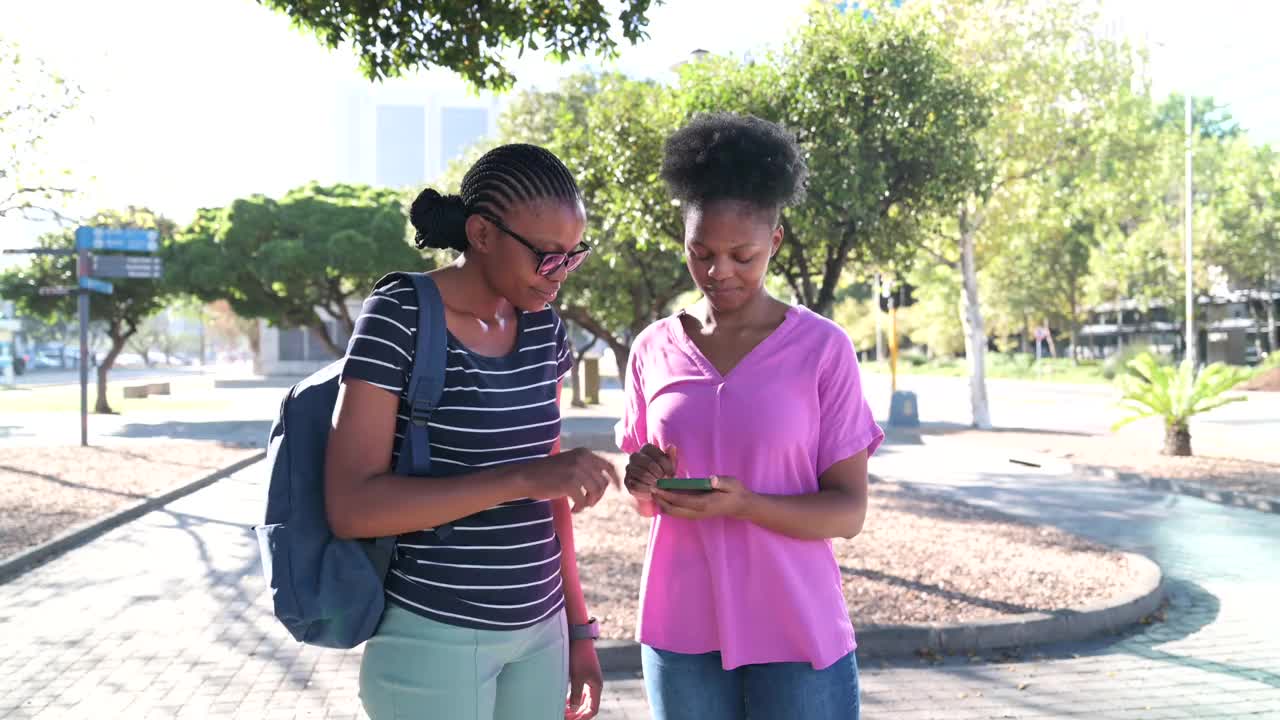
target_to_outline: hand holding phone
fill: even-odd
[[[625,472],[624,485],[631,494],[639,500],[649,502],[652,491],[663,478],[672,478],[677,474],[678,454],[675,447],[668,447],[665,451],[652,444],[646,444],[637,452],[630,456]]]

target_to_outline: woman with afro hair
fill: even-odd
[[[686,265],[703,298],[697,304],[650,326],[636,338],[628,363],[625,410],[617,428],[618,446],[630,456],[624,481],[641,514],[653,518],[642,585],[639,629],[646,686],[655,719],[856,719],[859,701],[855,641],[830,540],[859,534],[868,508],[867,460],[884,438],[864,398],[852,342],[837,325],[805,308],[778,301],[764,289],[769,266],[784,240],[780,211],[801,201],[808,168],[793,136],[779,126],[752,116],[719,113],[698,117],[667,139],[661,175],[683,211]],[[707,489],[664,489],[658,481],[669,478],[708,478]]]

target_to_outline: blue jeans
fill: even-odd
[[[748,665],[728,671],[723,670],[720,652],[689,655],[642,646],[642,661],[646,691],[654,720],[795,720],[859,720],[858,672],[855,655],[851,653],[822,670],[814,670],[810,664],[794,662]]]

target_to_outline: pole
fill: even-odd
[[[1192,262],[1193,258],[1193,232],[1192,228],[1193,216],[1193,122],[1191,93],[1187,92],[1185,99],[1185,200],[1184,204],[1185,244],[1184,251],[1185,273],[1185,308],[1186,322],[1185,327],[1186,359],[1190,360],[1193,367],[1197,365],[1197,344],[1194,320],[1195,300],[1194,295]]]
[[[200,370],[203,375],[206,365],[206,347],[205,332],[204,303],[198,304],[199,332],[199,352],[200,354],[199,363]]]
[[[890,306],[891,328],[891,334],[889,343],[890,355],[891,381],[891,392],[896,393],[897,387],[896,383],[898,352],[898,333],[896,309],[896,303],[891,295],[889,302]]]
[[[89,358],[88,354],[89,294],[88,289],[79,288],[78,295],[79,335],[80,346],[79,365],[80,373],[81,425],[81,447],[88,447],[88,423],[87,419]],[[89,276],[90,261],[88,249],[80,249],[77,260],[77,283],[80,278]]]
[[[884,352],[882,321],[881,314],[877,308],[873,308],[875,317],[875,359],[877,363],[882,362],[884,358]],[[877,273],[876,286],[877,299],[883,296],[883,285],[880,277]]]

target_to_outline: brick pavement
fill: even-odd
[[[1280,626],[1268,612],[1280,587],[1280,517],[1112,485],[1074,482],[1059,469],[1003,471],[993,459],[934,444],[923,447],[887,446],[875,463],[880,475],[911,481],[1150,554],[1166,568],[1172,588],[1168,618],[1128,637],[1050,648],[1018,658],[949,659],[944,662],[863,660],[864,717],[904,719],[1037,718],[1280,718]],[[254,543],[247,526],[258,513],[263,494],[261,464],[107,534],[96,541],[0,587],[0,630],[5,650],[0,660],[0,718],[282,717],[363,718],[355,691],[359,653],[319,650],[294,644],[268,613]],[[639,720],[648,716],[639,679],[611,677],[602,715],[609,720]],[[930,477],[941,455],[946,457],[947,477]]]

